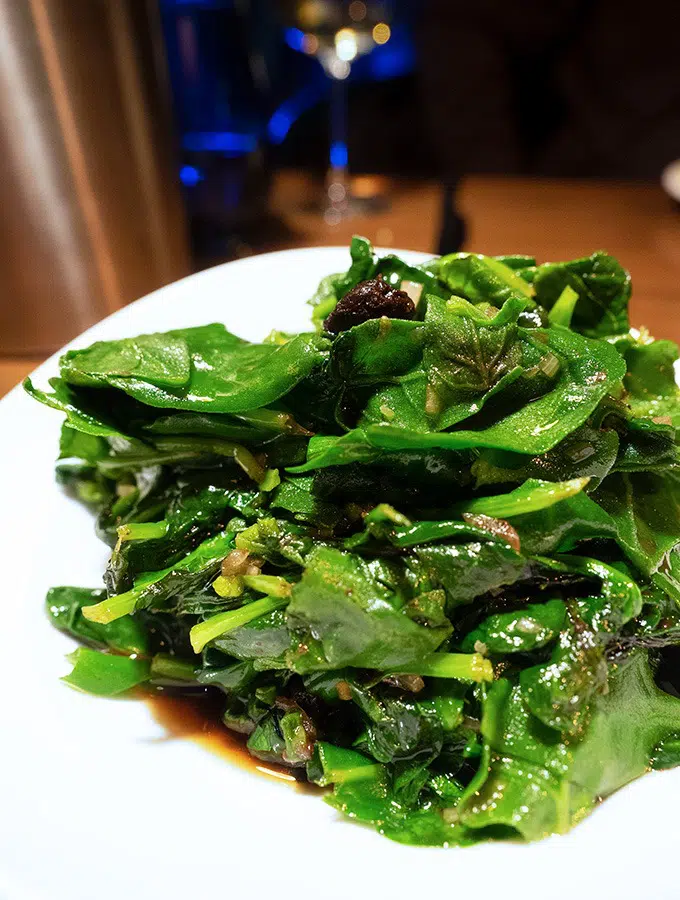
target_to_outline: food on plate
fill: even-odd
[[[680,483],[676,431],[680,423],[675,344],[629,328],[630,276],[605,252],[567,262],[537,264],[531,257],[458,253],[414,266],[392,255],[378,257],[367,240],[354,238],[348,271],[325,277],[311,301],[313,327],[303,335],[273,332],[260,344],[247,343],[218,323],[106,342],[66,352],[49,392],[25,382],[30,396],[65,413],[56,480],[96,514],[96,534],[113,548],[101,588],[55,587],[47,596],[47,612],[55,626],[78,640],[68,684],[107,697],[137,688],[218,695],[224,726],[242,735],[253,758],[290,767],[327,791],[325,800],[347,815],[402,843],[449,846],[513,837],[529,841],[570,829],[603,798],[651,768],[668,768],[680,762],[680,697],[673,686],[673,647],[680,644]]]

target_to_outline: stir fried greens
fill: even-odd
[[[223,694],[224,725],[243,735],[252,756],[298,769],[327,791],[327,803],[399,842],[447,846],[514,837],[529,840],[569,830],[603,798],[651,768],[668,768],[680,763],[680,696],[657,686],[660,657],[680,641],[680,480],[677,437],[680,403],[675,377],[678,347],[628,327],[629,275],[605,252],[560,264],[460,252],[413,266],[393,256],[378,258],[367,240],[353,239],[349,271],[324,278],[312,301],[314,330],[300,335],[273,333],[261,344],[249,344],[218,324],[106,342],[66,353],[48,393],[25,382],[32,397],[64,413],[57,481],[95,513],[97,535],[113,548],[102,588],[57,587],[46,598],[53,625],[80,641],[67,683],[96,694],[113,696],[135,687]]]

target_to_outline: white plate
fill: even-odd
[[[96,539],[88,512],[61,494],[52,477],[61,417],[15,390],[0,403],[0,542],[2,585],[0,664],[0,896],[4,900],[185,900],[190,897],[245,896],[294,900],[313,895],[328,900],[412,900],[424,894],[509,900],[533,898],[678,898],[676,863],[680,833],[677,798],[680,787],[680,771],[651,774],[618,793],[572,833],[529,846],[500,844],[449,850],[400,846],[340,817],[319,799],[242,769],[186,740],[162,740],[163,732],[143,702],[99,699],[72,691],[58,680],[69,668],[63,657],[74,644],[51,627],[42,610],[46,588],[56,584],[100,585],[107,549]],[[322,275],[347,268],[347,250],[330,248],[292,251],[255,257],[211,269],[169,286],[116,313],[80,337],[72,346],[142,333],[220,321],[245,338],[260,339],[274,327],[291,330],[308,328],[309,309],[304,303]],[[33,380],[42,386],[56,371],[56,356],[38,369]]]

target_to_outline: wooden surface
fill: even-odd
[[[602,248],[616,256],[633,276],[632,323],[646,325],[655,336],[680,340],[680,212],[656,185],[586,181],[489,177],[468,178],[460,190],[459,205],[468,225],[467,249],[493,254],[517,252],[535,255],[540,261],[570,259]],[[275,183],[272,204],[291,230],[286,241],[265,249],[295,246],[346,245],[353,233],[362,233],[377,244],[434,252],[439,229],[440,189],[434,183],[401,181],[388,185],[391,207],[370,217],[358,217],[333,225],[325,223],[319,214],[302,211],[305,203],[316,198],[319,188],[303,176],[284,172]],[[39,363],[40,359],[0,359],[0,397]]]

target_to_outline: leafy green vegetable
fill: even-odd
[[[229,333],[222,325],[215,324],[168,333],[168,341],[184,341],[191,358],[191,367],[187,378],[181,382],[159,381],[156,373],[159,368],[154,353],[149,361],[144,355],[131,373],[120,374],[113,363],[111,371],[88,372],[88,351],[70,351],[62,361],[61,374],[66,383],[111,386],[152,407],[171,408],[220,413],[240,413],[269,405],[288,392],[324,361],[328,343],[325,338],[311,334],[298,336],[283,345],[249,344]],[[105,344],[98,349],[97,358],[105,357]],[[164,336],[154,334],[155,341],[161,340]]]
[[[312,301],[313,333],[272,332],[260,344],[244,341],[219,324],[110,341],[65,353],[49,393],[24,384],[31,397],[64,413],[56,481],[95,514],[95,532],[112,550],[102,589],[56,587],[46,597],[47,614],[55,627],[80,643],[67,684],[95,694],[114,697],[138,686],[209,700],[210,715],[241,737],[253,758],[289,768],[326,789],[326,801],[344,814],[405,845],[463,846],[495,839],[533,840],[570,829],[611,793],[648,770],[680,765],[680,703],[676,673],[680,635],[680,399],[677,346],[628,328],[629,275],[605,252],[569,262],[538,264],[532,257],[458,253],[412,266],[394,255],[379,257],[366,239],[355,237],[348,270],[324,277]],[[360,289],[325,331],[324,324],[341,299],[368,278],[409,293],[408,319],[385,316],[380,285]]]
[[[640,472],[611,475],[594,494],[594,498],[615,522],[618,540],[623,550],[629,558],[644,574],[649,575],[658,569],[667,553],[680,541],[680,481],[677,474],[671,472],[666,475]]]
[[[345,465],[352,462],[372,462],[389,452],[402,450],[465,449],[473,447],[488,447],[534,455],[548,451],[584,422],[607,392],[615,387],[625,373],[625,363],[619,354],[607,343],[590,341],[563,329],[555,328],[547,332],[548,345],[562,361],[560,374],[553,389],[526,406],[502,418],[498,422],[478,431],[466,430],[437,433],[420,433],[387,425],[369,425],[335,438],[318,437],[310,440],[307,463],[290,468],[290,472],[303,473],[331,465]]]
[[[129,591],[108,598],[92,606],[83,607],[83,615],[90,621],[106,625],[124,616],[146,608],[164,609],[177,596],[187,591],[188,586],[194,590],[198,584],[202,586],[216,574],[216,568],[233,545],[233,533],[223,532],[205,541],[176,564],[158,572],[148,573],[139,577]]]
[[[427,629],[409,618],[401,608],[402,599],[373,576],[369,565],[356,556],[329,548],[319,547],[307,558],[304,575],[293,591],[287,614],[288,625],[299,640],[298,649],[290,656],[289,665],[295,671],[302,672],[351,666],[391,671],[415,665],[434,651],[451,632],[450,624]]]
[[[62,679],[67,684],[82,691],[102,696],[114,696],[125,692],[149,680],[150,662],[144,659],[104,654],[81,646],[68,657],[74,666],[72,672]]]
[[[628,394],[628,401],[634,414],[639,417],[645,416],[654,418],[667,417],[675,428],[680,427],[680,390],[676,381],[675,368],[679,355],[678,346],[671,341],[659,340],[645,343],[627,338],[617,342],[616,346],[625,357],[627,368],[624,385]]]
[[[60,630],[90,645],[106,647],[119,652],[144,655],[148,652],[149,642],[145,628],[136,620],[130,617],[125,617],[108,624],[102,624],[86,619],[82,613],[83,607],[93,605],[103,600],[106,593],[102,590],[93,590],[71,587],[56,587],[49,590],[46,599],[46,608],[53,624]]]
[[[492,654],[521,653],[530,652],[552,642],[559,634],[566,620],[567,611],[564,602],[557,597],[540,604],[530,604],[524,608],[512,612],[492,614],[466,635],[461,644],[461,649],[470,652],[482,644],[484,651]]]
[[[628,330],[628,303],[631,291],[630,276],[615,259],[601,250],[588,257],[563,263],[547,263],[538,267],[533,280],[536,301],[550,311],[560,299],[568,286],[578,295],[570,327],[588,336],[597,337],[620,334]]]

